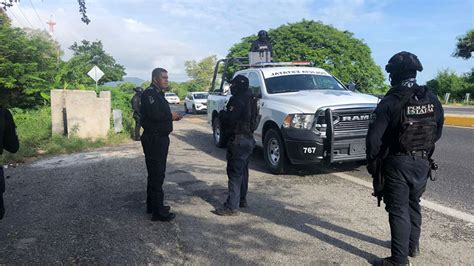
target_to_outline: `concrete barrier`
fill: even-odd
[[[101,138],[106,138],[110,128],[111,110],[111,91],[102,91],[98,97],[96,91],[78,90],[51,90],[52,133],[54,134],[67,134],[70,138],[71,134],[81,138],[90,138],[94,139]]]

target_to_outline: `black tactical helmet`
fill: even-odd
[[[268,33],[264,30],[260,30],[258,33],[258,37],[261,39],[262,38],[268,38]]]
[[[248,89],[249,85],[249,81],[248,78],[242,75],[237,75],[237,76],[233,78],[230,82],[231,84],[230,88],[232,96],[233,95],[238,94],[244,92]]]
[[[135,88],[132,89],[137,93],[139,93],[143,92],[143,88],[139,87],[137,87]]]
[[[418,59],[417,56],[411,53],[404,51],[402,51],[392,56],[385,67],[386,72],[390,73],[391,74],[401,74],[406,72],[415,71],[422,71],[423,67],[421,63]]]

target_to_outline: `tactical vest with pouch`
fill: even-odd
[[[422,99],[418,99],[415,92],[407,94],[403,100],[400,119],[400,131],[398,139],[400,146],[400,151],[406,153],[421,151],[429,152],[433,147],[437,129],[437,125],[435,117],[435,106],[426,92]],[[416,89],[427,89],[424,87],[420,87]]]

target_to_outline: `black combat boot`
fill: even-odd
[[[392,261],[392,258],[390,257],[386,257],[388,258],[383,258],[383,259],[378,261],[373,265],[382,266],[410,266],[411,264],[410,262],[406,263],[400,263]]]
[[[154,214],[152,215],[151,220],[152,221],[160,221],[167,222],[172,220],[177,216],[173,213],[168,213],[164,215]]]
[[[409,256],[413,258],[414,258],[420,255],[420,249],[418,244],[417,246],[411,247],[409,249]]]
[[[242,208],[246,208],[248,207],[248,203],[247,203],[246,199],[241,199],[240,202],[239,207]]]
[[[236,210],[231,209],[226,206],[224,206],[215,210],[215,214],[222,216],[236,216],[240,213]]]
[[[152,213],[152,209],[151,205],[148,205],[147,203],[147,207],[146,212],[147,214],[151,214]],[[164,206],[164,210],[167,214],[170,210],[170,206]]]

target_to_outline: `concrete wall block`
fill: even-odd
[[[52,133],[55,134],[64,134],[66,129],[65,128],[65,123],[64,119],[65,117],[64,113],[65,109],[65,102],[66,92],[68,91],[62,90],[51,90],[51,106],[52,128]]]
[[[112,95],[111,97],[111,91],[101,91],[99,94],[99,98],[107,98],[111,99]]]
[[[67,92],[66,101],[67,118],[68,132],[68,137],[74,135],[81,138],[90,138],[94,139],[101,138],[106,138],[110,128],[111,110],[111,97],[98,98],[95,91],[81,91],[77,90],[71,91],[71,90]]]

